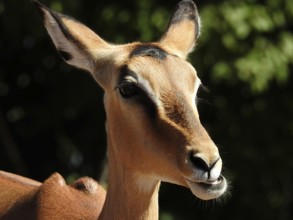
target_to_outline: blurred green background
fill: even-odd
[[[160,193],[160,214],[162,220],[185,219],[227,219],[240,220],[244,219],[289,220],[293,219],[293,44],[293,0],[219,0],[215,1],[196,0],[203,24],[202,34],[198,42],[196,51],[190,56],[190,61],[195,67],[208,91],[199,92],[199,108],[202,121],[214,140],[219,146],[224,162],[224,172],[231,182],[230,195],[219,201],[204,202],[195,198],[188,189],[164,183]],[[30,177],[42,181],[53,172],[58,171],[69,181],[85,174],[100,180],[105,161],[106,147],[104,125],[105,117],[101,90],[88,74],[67,65],[59,57],[44,28],[36,10],[29,0],[0,0],[0,169]],[[72,16],[86,24],[110,42],[123,43],[137,40],[152,41],[159,39],[164,30],[177,0],[126,0],[122,1],[114,0],[103,1],[91,0],[42,0],[43,3],[56,10]]]

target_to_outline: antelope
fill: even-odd
[[[42,183],[11,174],[2,172],[0,176],[0,205],[0,216],[10,217],[17,216],[23,216],[26,211],[32,219],[97,219],[101,220],[122,219],[128,219],[153,220],[158,219],[158,194],[161,182],[168,182],[189,188],[194,195],[200,199],[207,200],[216,199],[225,193],[228,183],[222,174],[222,161],[217,147],[201,124],[196,104],[197,91],[201,83],[196,71],[190,63],[186,61],[189,53],[193,50],[200,33],[200,20],[196,6],[192,0],[183,0],[178,3],[175,9],[164,34],[158,41],[147,43],[136,42],[118,45],[108,43],[90,29],[78,21],[50,9],[38,2],[34,2],[43,18],[44,24],[58,52],[67,63],[90,73],[104,91],[104,105],[106,112],[106,129],[107,133],[109,174],[107,192],[94,180],[87,178],[79,180],[71,185],[66,185],[63,178],[58,174],[53,174],[49,179]]]

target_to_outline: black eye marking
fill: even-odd
[[[146,45],[140,45],[135,48],[130,55],[130,57],[137,56],[148,56],[153,57],[160,60],[164,60],[167,56],[167,53],[163,50],[157,46],[145,44]]]

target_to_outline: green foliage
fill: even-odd
[[[249,84],[253,92],[261,92],[267,89],[272,79],[279,83],[283,83],[288,79],[290,72],[289,66],[293,64],[292,48],[293,44],[293,33],[288,31],[292,24],[293,13],[292,12],[292,1],[281,1],[275,0],[267,1],[263,4],[248,0],[240,1],[225,1],[203,7],[201,11],[202,19],[204,21],[203,42],[205,45],[205,52],[214,51],[216,58],[205,64],[213,67],[211,70],[214,81],[230,80],[234,77]],[[217,63],[212,63],[215,59]]]

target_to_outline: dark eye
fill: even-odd
[[[122,97],[126,98],[130,98],[138,94],[139,94],[140,91],[138,87],[132,82],[122,82],[118,87],[120,93]]]

